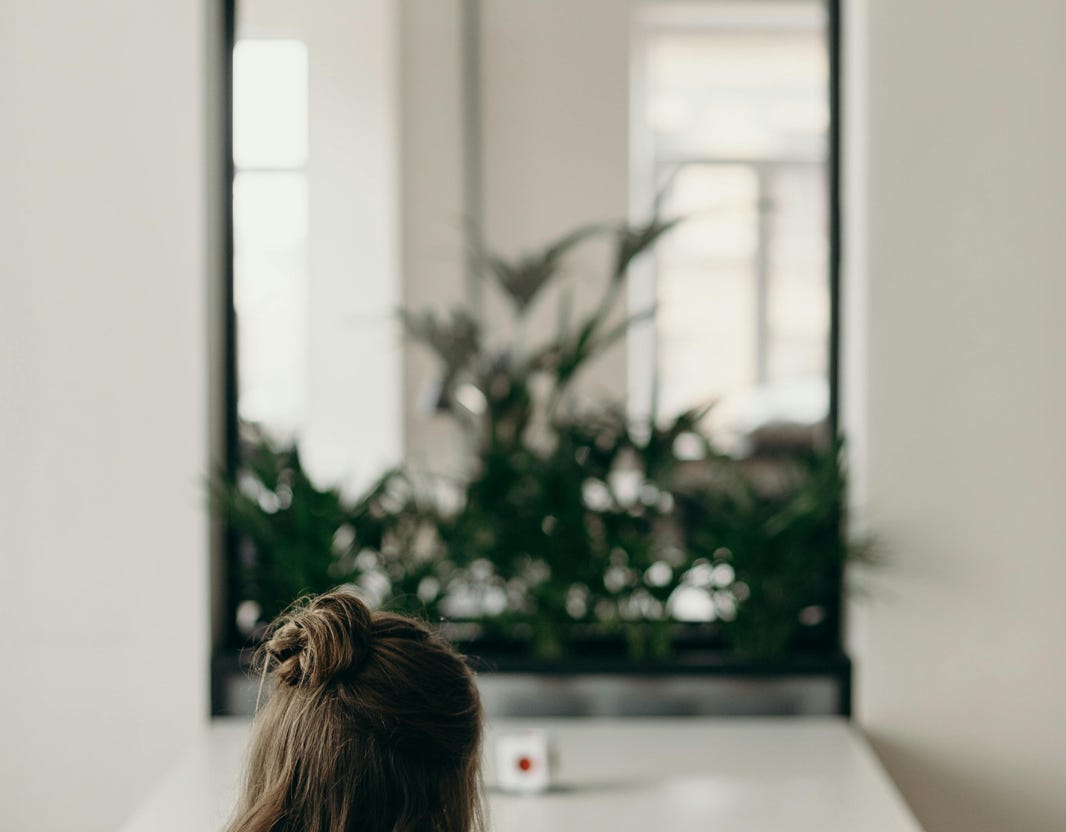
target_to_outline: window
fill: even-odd
[[[702,4],[679,6],[647,5],[636,25],[633,121],[634,207],[641,212],[656,201],[663,215],[685,217],[683,224],[659,245],[654,263],[632,276],[632,304],[656,303],[655,323],[634,333],[630,351],[630,400],[633,411],[667,416],[714,401],[709,425],[727,449],[747,452],[769,436],[804,440],[823,428],[829,411],[830,294],[828,196],[829,74],[824,5],[820,3]]]
[[[308,158],[308,55],[306,45],[296,40],[241,39],[235,44],[233,72],[233,139],[235,174],[233,194],[234,240],[234,301],[237,320],[239,368],[239,416],[243,422],[270,426],[272,432],[291,438],[305,422],[307,408],[309,223],[307,166]]]
[[[402,453],[400,342],[395,310],[400,304],[398,216],[397,129],[393,77],[395,56],[385,4],[344,3],[302,4],[241,0],[234,5],[235,46],[233,55],[234,259],[234,305],[236,317],[235,431],[253,444],[260,433],[280,444],[298,443],[302,460],[318,481],[359,492],[395,463]]]

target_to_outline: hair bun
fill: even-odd
[[[339,674],[356,671],[366,660],[370,651],[372,618],[369,608],[351,592],[338,591],[319,596],[291,610],[280,618],[271,636],[263,648],[269,662],[275,663],[274,675],[280,682],[293,686],[319,686],[327,683]]]

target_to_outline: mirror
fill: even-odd
[[[684,219],[628,270],[615,318],[655,308],[586,368],[574,388],[586,401],[618,400],[632,420],[668,420],[686,409],[715,401],[704,422],[720,449],[744,456],[817,441],[826,431],[829,403],[831,295],[827,163],[830,106],[825,8],[811,0],[654,2],[607,0],[317,0],[296,4],[274,0],[238,0],[233,92],[235,305],[239,420],[283,441],[295,441],[314,476],[355,494],[400,462],[447,474],[463,465],[463,444],[440,409],[441,366],[431,353],[404,337],[397,310],[467,308],[491,341],[517,337],[530,344],[555,332],[563,307],[579,316],[597,303],[611,255],[609,243],[595,236],[566,256],[563,276],[547,288],[518,330],[505,302],[479,272],[482,264],[474,239],[510,258],[537,249],[582,225],[664,216]]]

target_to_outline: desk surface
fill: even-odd
[[[558,752],[557,789],[536,798],[505,795],[493,789],[494,774],[489,753],[486,770],[491,828],[496,832],[565,832],[569,830],[610,829],[619,832],[694,830],[743,830],[749,832],[922,832],[857,729],[839,719],[758,719],[497,720],[489,726],[487,748],[496,732],[538,728],[549,732]],[[183,832],[220,829],[233,805],[249,727],[245,720],[215,720],[120,832]]]

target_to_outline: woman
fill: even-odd
[[[395,614],[371,610],[353,594],[337,590],[300,604],[277,620],[259,654],[264,676],[270,678],[271,696],[256,720],[243,796],[227,832],[473,832],[482,829],[480,774],[481,706],[472,673],[451,646],[420,622]]]

